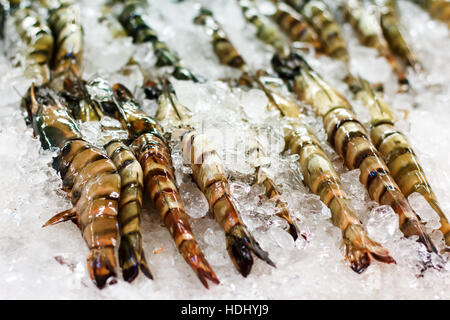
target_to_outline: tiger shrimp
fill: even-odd
[[[278,78],[269,75],[264,72],[258,72],[254,78],[258,87],[265,92],[269,100],[268,110],[278,110],[287,122],[284,130],[286,144],[284,149],[299,156],[299,162],[305,185],[314,193],[319,196],[325,205],[330,208],[333,224],[341,229],[345,251],[346,260],[350,262],[351,268],[358,273],[363,272],[371,263],[371,257],[379,261],[387,263],[395,263],[394,259],[390,256],[388,251],[380,244],[371,239],[367,234],[362,225],[349,206],[350,200],[343,189],[340,179],[335,171],[331,162],[322,149],[316,137],[302,121],[302,109],[293,98],[282,93],[283,85]]]
[[[335,171],[332,164],[320,146],[320,144],[314,135],[305,125],[298,121],[292,121],[286,131],[286,149],[293,154],[298,154],[301,171],[303,175],[305,184],[309,187],[312,192],[320,196],[321,201],[329,208],[332,214],[332,220],[333,224],[341,229],[346,258],[350,263],[351,267],[355,272],[360,273],[364,271],[370,264],[372,258],[385,263],[395,263],[395,261],[390,255],[387,249],[377,242],[369,238],[358,218],[356,217],[350,208],[350,201],[343,188],[339,177]]]
[[[397,55],[398,55],[405,65],[415,68],[419,67],[420,65],[414,54],[405,39],[399,22],[398,11],[396,0],[372,0],[377,6],[379,11],[381,28],[384,36],[389,45],[390,49]]]
[[[211,23],[215,32],[212,33],[213,41],[212,45],[215,49],[215,52],[221,63],[239,69],[244,70],[247,68],[243,59],[237,50],[228,38],[226,34],[220,26],[215,20],[212,12],[206,9],[202,8],[200,14],[196,19],[197,23],[203,23],[207,25]],[[275,184],[270,177],[266,175],[262,181],[261,181],[266,190],[267,197],[276,203],[277,210],[280,217],[287,221],[289,227],[288,232],[292,235],[294,239],[297,239],[297,229],[292,220],[288,209],[284,201],[281,201],[279,191]],[[249,149],[260,152],[262,151],[261,145],[254,138],[249,141],[254,146]],[[247,78],[248,74],[244,73],[240,80],[244,82],[248,81],[252,82],[253,78]],[[231,62],[235,60],[240,61],[238,64]],[[259,172],[259,166],[256,166]]]
[[[70,70],[71,70],[77,74],[79,73],[82,61],[83,47],[83,30],[81,24],[79,13],[79,9],[77,5],[68,5],[62,5],[50,12],[49,23],[52,31],[55,37],[55,51],[53,59],[53,69],[58,74],[62,74]]]
[[[259,258],[271,265],[276,266],[269,258],[268,253],[263,250],[247,229],[232,201],[228,179],[221,159],[207,135],[199,133],[194,130],[187,128],[187,132],[183,134],[181,141],[182,151],[184,162],[191,167],[193,179],[206,197],[212,212],[216,220],[221,226],[225,233],[227,251],[237,270],[245,277],[250,273],[253,263],[252,252]],[[159,106],[156,117],[157,121],[169,121],[174,126],[182,125],[186,127],[186,120],[190,118],[189,110],[179,102],[167,79],[162,79],[162,89],[158,101]]]
[[[278,53],[285,55],[289,52],[289,45],[284,36],[274,24],[265,16],[261,14],[253,3],[249,0],[238,0],[238,3],[242,10],[245,19],[256,27],[257,31],[257,36],[264,42],[269,44],[275,48]]]
[[[221,64],[240,69],[244,71],[247,67],[246,63],[244,59],[238,52],[229,39],[222,27],[219,23],[215,18],[212,11],[204,7],[200,7],[199,13],[194,19],[194,23],[201,25],[203,25],[206,30],[212,38],[211,42],[215,53]]]
[[[342,32],[333,15],[330,11],[328,7],[324,2],[316,0],[307,1],[303,0],[285,0],[285,2],[289,4],[303,16],[305,17],[308,22],[314,29],[317,33],[322,46],[322,51],[327,55],[333,58],[348,62],[349,59],[349,55],[346,43],[342,35]]]
[[[128,138],[128,134],[124,137],[122,133],[122,127],[106,126],[102,124],[102,144],[108,156],[116,166],[121,179],[121,186],[119,202],[118,220],[120,239],[119,252],[119,264],[122,270],[123,278],[130,283],[137,277],[140,269],[148,278],[153,279],[146,260],[142,244],[141,215],[143,192],[143,171],[132,151],[125,143]],[[73,82],[66,78],[63,96],[70,102],[68,105],[74,118],[83,122],[90,121],[101,121],[104,117],[103,109],[109,109],[114,106],[113,90],[106,81],[100,78],[96,78],[85,84],[80,78]]]
[[[272,18],[289,37],[291,41],[308,43],[316,50],[320,50],[321,46],[318,34],[306,20],[301,15],[288,5],[284,3],[278,2],[277,0],[273,0],[276,10],[272,17]]]
[[[157,34],[144,19],[145,11],[148,8],[146,2],[135,0],[130,0],[126,2],[123,10],[119,17],[119,20],[125,30],[133,39],[135,43],[143,43],[148,42],[152,43],[154,53],[157,59],[156,66],[158,67],[169,66],[173,67],[172,75],[179,80],[191,80],[198,82],[202,80],[201,76],[196,75],[182,65],[179,57],[176,52],[170,49],[167,44],[160,40]]]
[[[114,84],[113,89],[114,97],[116,101],[116,116],[128,130],[131,140],[131,147],[143,170],[144,189],[160,215],[161,219],[168,229],[174,240],[177,248],[185,260],[196,274],[204,286],[208,288],[208,279],[214,283],[219,284],[217,277],[204,256],[194,237],[175,182],[174,168],[172,162],[170,149],[163,135],[162,129],[156,121],[145,113],[135,101],[133,96],[127,88],[120,84]]]
[[[51,30],[47,24],[34,9],[27,7],[16,11],[13,15],[18,32],[20,36],[27,45],[25,75],[26,76],[34,79],[36,83],[41,84],[46,83],[50,78],[50,62],[53,54],[54,40]]]
[[[116,278],[116,261],[114,249],[117,241],[117,233],[118,227],[117,218],[121,179],[114,164],[103,151],[91,145],[84,141],[77,125],[73,118],[68,114],[67,109],[54,93],[44,87],[36,87],[32,85],[27,96],[23,100],[23,105],[28,112],[30,122],[32,122],[35,134],[40,138],[41,144],[44,149],[58,149],[58,155],[53,164],[63,180],[63,188],[67,191],[73,207],[58,214],[47,221],[43,226],[48,226],[64,221],[71,220],[77,224],[90,251],[87,261],[89,275],[98,288],[102,288],[107,284],[108,278]]]
[[[440,207],[422,168],[420,165],[415,153],[405,135],[395,127],[395,117],[390,107],[379,94],[375,92],[366,81],[359,79],[359,85],[353,86],[353,90],[356,96],[368,110],[371,116],[370,127],[370,137],[378,151],[383,158],[393,177],[405,197],[415,192],[421,194],[439,216],[441,225],[440,229],[444,236],[446,245],[450,247],[450,225],[446,216]]]
[[[292,53],[290,58],[286,59],[275,55],[272,60],[272,64],[277,73],[288,82],[290,88],[303,101],[312,106],[313,110],[322,118],[329,142],[336,152],[342,157],[347,168],[351,170],[359,168],[360,172],[359,180],[366,188],[372,200],[382,205],[390,205],[399,217],[399,227],[405,236],[409,237],[415,235],[419,237],[418,241],[422,243],[430,253],[437,253],[436,248],[420,222],[418,217],[411,207],[392,177],[391,173],[371,141],[365,128],[358,120],[350,104],[343,95],[338,92],[320,77],[306,62],[298,53]]]
[[[360,0],[348,0],[344,6],[344,15],[347,21],[350,23],[357,34],[360,41],[363,45],[374,48],[379,52],[380,56],[384,57],[388,62],[397,78],[402,91],[406,90],[410,85],[406,76],[406,72],[393,55],[383,35],[379,17],[377,16],[376,7]]]

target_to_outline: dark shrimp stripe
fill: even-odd
[[[89,161],[86,161],[83,165],[83,166],[79,168],[79,172],[80,172],[88,165],[97,161],[105,159],[110,159],[104,154],[97,154],[94,158]],[[79,153],[78,155],[74,157],[70,163],[71,165],[77,158],[77,157],[81,156]],[[92,149],[91,147],[90,149]]]
[[[380,158],[374,150],[368,144],[368,148],[361,150],[355,157],[353,161],[353,163],[349,164],[353,167],[351,168],[359,168],[364,160],[368,157]]]
[[[349,142],[356,138],[363,138],[367,140],[369,140],[369,139],[366,134],[360,131],[353,131],[346,134],[344,139],[341,143],[342,149],[342,154],[345,155],[347,154],[347,147]]]
[[[171,161],[168,161],[172,159],[171,158],[165,157],[159,153],[157,152],[148,152],[146,153],[140,157],[139,162],[144,170],[147,166],[150,166],[150,168],[152,164],[165,167],[167,172],[172,176],[173,176],[174,172]],[[151,172],[147,172],[148,175]],[[151,170],[155,170],[153,169],[149,168]]]
[[[322,117],[323,119],[327,118],[328,115],[337,110],[342,109],[346,111],[346,112],[350,114],[350,110],[348,110],[348,106],[337,105],[339,106],[335,106],[330,108],[329,109]]]
[[[133,159],[129,159],[124,161],[118,166],[117,165],[117,170],[119,173],[128,166],[138,160]]]
[[[399,135],[403,136],[403,134],[402,133],[398,131],[393,129],[394,130],[384,132],[380,138],[376,141],[375,145],[376,149],[379,149],[381,145],[385,142],[386,139],[393,135]]]
[[[120,229],[123,229],[123,227],[128,225],[137,219],[140,221],[140,215],[139,211],[135,211],[134,213],[126,217],[126,219],[122,220],[119,217],[120,226],[121,224],[122,228]],[[141,236],[140,232],[136,230],[126,234],[129,235],[132,233],[139,234],[139,236]],[[140,205],[137,201],[133,201],[136,202],[137,206],[140,207]],[[130,201],[129,203],[131,203]]]
[[[390,125],[394,126],[394,122],[391,120],[387,119],[384,119],[371,123],[371,125],[374,129],[375,128],[381,125]]]
[[[330,135],[329,133],[329,141],[333,148],[334,148],[336,144],[335,137],[336,139],[336,134],[340,127],[346,123],[350,122],[355,123],[359,125],[363,128],[364,128],[358,120],[353,118],[348,118],[346,119],[338,120],[338,121],[335,125],[331,133]],[[363,134],[365,138],[366,137],[367,138],[365,134]]]
[[[389,166],[393,160],[394,161],[399,156],[406,153],[411,153],[409,154],[415,155],[412,149],[408,147],[405,147],[402,146],[395,148],[388,153],[384,158],[387,165]]]

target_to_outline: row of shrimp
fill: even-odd
[[[295,102],[286,103],[286,97],[280,99],[267,84],[272,86],[282,80],[300,101],[310,106],[317,115],[322,118],[329,142],[338,155],[342,157],[347,169],[360,169],[360,181],[366,188],[372,200],[382,205],[390,205],[398,215],[400,229],[406,237],[418,236],[418,241],[422,243],[430,254],[424,263],[425,267],[430,263],[430,255],[438,253],[418,216],[408,203],[407,197],[414,192],[421,194],[440,217],[441,228],[446,245],[450,245],[449,238],[449,222],[439,205],[421,166],[405,135],[395,128],[395,118],[391,109],[379,94],[375,92],[367,81],[359,77],[351,80],[351,88],[355,95],[368,110],[371,117],[369,132],[359,120],[348,100],[311,68],[302,56],[301,52],[291,45],[291,54],[284,56],[272,39],[277,38],[272,35],[262,40],[273,46],[276,53],[271,62],[276,75],[257,76],[266,73],[259,70],[254,71],[244,68],[244,83],[249,84],[261,89],[267,94],[269,101],[268,107],[278,109],[281,115],[289,119],[285,135],[287,152],[298,154],[301,168],[305,184],[330,208],[334,224],[341,228],[347,248],[364,248],[356,254],[349,249],[346,258],[353,262],[354,270],[364,270],[368,265],[367,253],[371,253],[374,258],[387,262],[394,261],[379,244],[375,245],[364,233],[349,232],[354,238],[346,236],[346,230],[360,230],[360,223],[347,204],[347,198],[331,162],[321,150],[318,141],[302,122],[299,107],[295,107]],[[232,49],[222,50],[218,45],[214,49],[220,62],[227,61],[219,56],[239,55],[238,50],[233,45],[222,28],[222,43],[227,42],[227,47]],[[244,16],[248,21],[254,23],[257,19],[249,19],[249,2],[238,1],[243,10]],[[328,17],[332,17],[325,4],[321,3],[321,7]],[[256,36],[260,37],[262,26],[259,19]],[[204,15],[206,10],[202,9],[198,15]],[[296,28],[297,23],[293,23],[291,27]],[[214,39],[213,46],[219,41]],[[265,86],[263,79],[268,82]]]

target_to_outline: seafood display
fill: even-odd
[[[0,1],[1,84],[0,138],[11,151],[3,152],[0,185],[4,186],[1,255],[10,255],[11,267],[0,267],[8,291],[15,282],[29,282],[28,255],[18,257],[20,252],[33,253],[38,245],[44,248],[36,263],[35,277],[49,265],[49,288],[66,288],[71,299],[85,293],[116,297],[137,293],[143,297],[189,298],[216,296],[234,298],[322,297],[326,286],[341,297],[386,297],[385,288],[388,282],[394,297],[436,296],[448,299],[450,231],[445,153],[437,144],[447,133],[447,67],[440,51],[450,48],[447,1],[370,0],[264,0],[208,1],[100,0],[95,2],[64,0],[36,1]],[[429,43],[439,38],[443,48],[429,49]],[[439,31],[422,40],[426,29]],[[405,19],[416,15],[421,26]],[[43,283],[40,279],[33,282],[30,292]],[[24,191],[17,200],[14,195],[21,187]],[[433,120],[437,130],[429,130]]]

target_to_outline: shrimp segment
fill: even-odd
[[[392,177],[390,171],[373,145],[365,128],[358,120],[349,103],[344,97],[327,83],[315,72],[309,66],[300,55],[293,53],[289,59],[284,59],[278,56],[274,56],[272,63],[275,70],[283,77],[289,81],[292,89],[304,102],[310,104],[318,115],[322,117],[325,129],[327,133],[329,142],[334,149],[344,160],[346,166],[351,170],[360,168],[360,181],[366,188],[371,198],[381,205],[390,205],[399,217],[399,228],[408,237],[414,235],[419,236],[419,241],[424,244],[429,252],[438,252],[429,237],[423,229],[416,214],[410,206]]]
[[[116,83],[113,87],[115,99],[117,100],[118,118],[128,130],[132,140],[131,147],[143,170],[143,180],[145,189],[150,199],[159,213],[162,221],[167,227],[175,242],[176,246],[186,261],[191,267],[205,287],[208,288],[207,279],[218,285],[219,281],[200,249],[190,227],[187,215],[184,210],[178,190],[175,183],[174,169],[172,163],[170,150],[163,136],[160,126],[134,102],[132,94],[123,86]]]
[[[109,278],[116,276],[116,262],[114,250],[117,239],[117,220],[118,202],[120,191],[120,177],[114,164],[104,152],[84,141],[74,120],[70,117],[65,108],[50,91],[44,88],[31,86],[29,97],[24,98],[23,104],[27,109],[31,118],[35,132],[40,138],[43,148],[58,148],[58,155],[53,165],[61,175],[64,187],[71,199],[74,208],[62,212],[49,220],[43,225],[46,226],[68,220],[74,221],[80,229],[84,239],[90,251],[87,261],[90,277],[99,288],[103,288]]]
[[[217,221],[221,226],[225,233],[228,253],[237,270],[245,277],[250,273],[253,263],[252,252],[259,258],[275,268],[275,264],[269,259],[268,253],[263,250],[255,239],[250,234],[240,217],[232,201],[228,182],[222,162],[219,156],[206,136],[193,132],[189,132],[183,136],[182,143],[183,157],[186,163],[189,163],[193,173],[193,177],[199,187],[205,195],[209,203],[211,212],[213,212]]]

